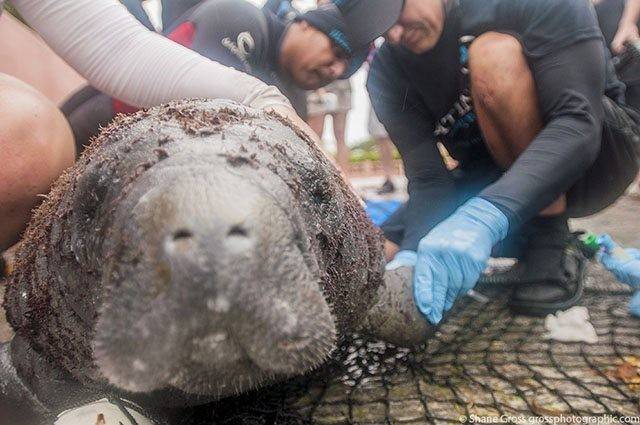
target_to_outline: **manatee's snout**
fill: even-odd
[[[96,329],[94,352],[98,367],[110,383],[128,391],[149,391],[175,386],[185,392],[219,397],[247,390],[277,376],[283,377],[306,372],[326,359],[335,345],[336,328],[330,309],[320,289],[318,272],[304,251],[299,229],[289,212],[293,209],[286,199],[277,199],[253,183],[222,167],[216,170],[191,168],[187,176],[170,167],[151,177],[171,184],[148,183],[152,188],[139,196],[128,216],[128,223],[122,226],[122,256],[129,261],[114,264],[111,276],[119,280],[108,285],[113,289],[105,297]]]

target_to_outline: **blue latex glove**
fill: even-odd
[[[636,249],[627,249],[623,250],[629,255],[630,259],[620,258],[613,253],[614,249],[619,247],[608,234],[599,236],[599,243],[605,249],[598,253],[598,258],[605,268],[612,272],[620,282],[627,284],[638,289],[632,298],[629,303],[629,312],[635,316],[640,317],[640,250]]]
[[[456,299],[474,287],[487,264],[493,246],[506,237],[509,225],[507,217],[491,203],[481,198],[476,197],[471,199],[445,220],[432,229],[419,243],[417,254],[417,261],[414,273],[414,296],[417,307],[433,325],[440,322],[444,312],[450,310]]]
[[[393,260],[386,264],[385,270],[393,270],[397,269],[401,267],[412,267],[416,266],[417,256],[416,252],[408,250],[402,250],[397,253]]]

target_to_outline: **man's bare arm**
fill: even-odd
[[[612,50],[615,54],[619,54],[625,50],[625,43],[640,39],[640,35],[638,29],[638,22],[640,19],[640,0],[626,0],[626,2],[623,14],[619,22],[617,31],[611,45]]]

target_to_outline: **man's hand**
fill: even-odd
[[[622,53],[625,49],[625,44],[640,39],[640,36],[637,25],[634,23],[628,24],[624,23],[620,23],[617,31],[611,44],[612,52],[617,55]]]
[[[490,257],[493,246],[506,237],[509,225],[507,217],[491,203],[481,198],[473,198],[461,207],[452,215],[434,228],[418,244],[417,261],[414,273],[414,297],[417,307],[432,324],[440,323],[444,312],[450,310],[457,298],[475,286]]]

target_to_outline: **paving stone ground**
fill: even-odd
[[[630,289],[617,283],[599,266],[591,264],[587,281],[587,290],[582,304],[588,308],[599,338],[596,344],[554,342],[544,339],[544,319],[513,316],[505,306],[509,288],[486,286],[478,289],[492,300],[485,304],[465,298],[432,340],[419,350],[405,350],[355,335],[341,345],[332,362],[313,374],[246,396],[199,408],[184,414],[178,422],[182,425],[222,423],[227,424],[315,423],[322,424],[387,424],[458,423],[464,417],[509,415],[514,416],[609,415],[640,416],[640,321],[628,314],[626,304],[631,293]],[[573,222],[573,226],[596,232],[608,232],[623,245],[640,246],[640,200],[626,197],[601,214]]]

